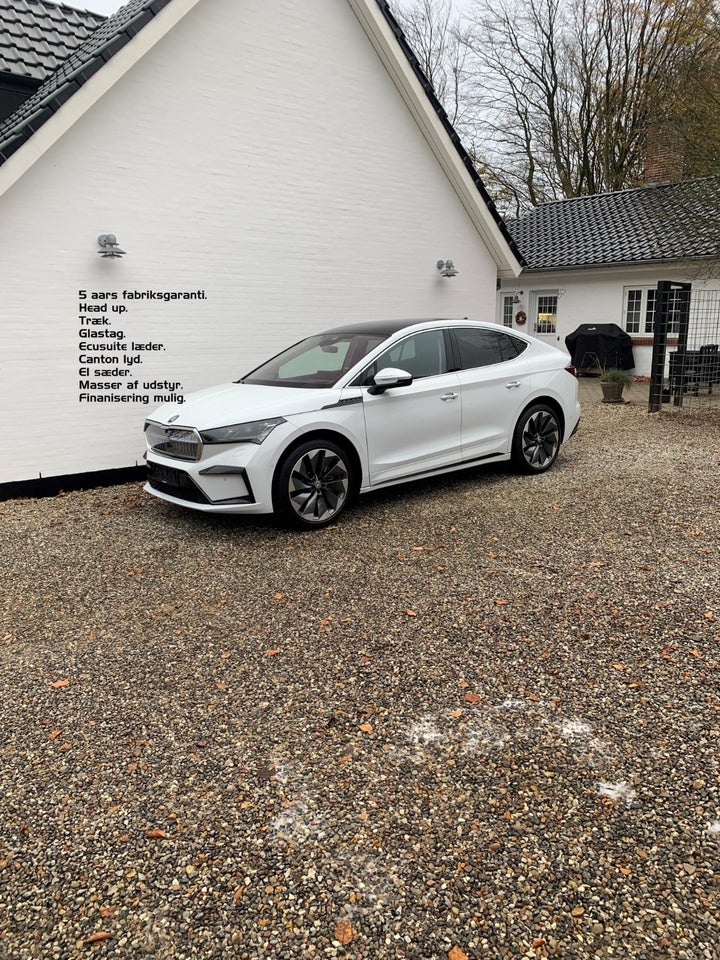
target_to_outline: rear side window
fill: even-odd
[[[508,361],[517,357],[528,347],[526,342],[501,331],[485,330],[469,328],[456,328],[454,332],[460,363],[460,369],[468,369],[495,364]]]

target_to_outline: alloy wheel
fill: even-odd
[[[529,416],[522,430],[521,445],[522,455],[529,469],[536,471],[546,470],[556,458],[560,444],[559,425],[557,419],[552,412],[546,409],[538,409]]]
[[[288,482],[288,495],[290,504],[298,519],[311,525],[328,523],[343,508],[348,497],[350,482],[348,469],[342,457],[335,450],[324,447],[319,447],[302,452],[290,470]]]

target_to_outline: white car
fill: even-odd
[[[259,514],[273,512],[303,528],[320,528],[335,520],[355,494],[486,463],[511,460],[526,473],[542,473],[554,463],[561,445],[576,431],[580,416],[577,381],[567,355],[529,336],[492,324],[463,320],[395,321],[350,324],[304,339],[236,381],[189,394],[181,404],[171,402],[157,409],[145,423],[149,474],[145,491],[170,502],[205,512]]]

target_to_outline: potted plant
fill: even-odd
[[[601,374],[600,378],[603,394],[603,402],[608,403],[619,403],[623,402],[622,396],[624,387],[632,385],[632,376],[625,370],[614,368],[603,368]]]

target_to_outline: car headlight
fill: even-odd
[[[223,444],[247,442],[261,444],[269,435],[276,426],[286,422],[283,417],[266,419],[250,422],[230,425],[199,432],[203,442],[207,444]]]

